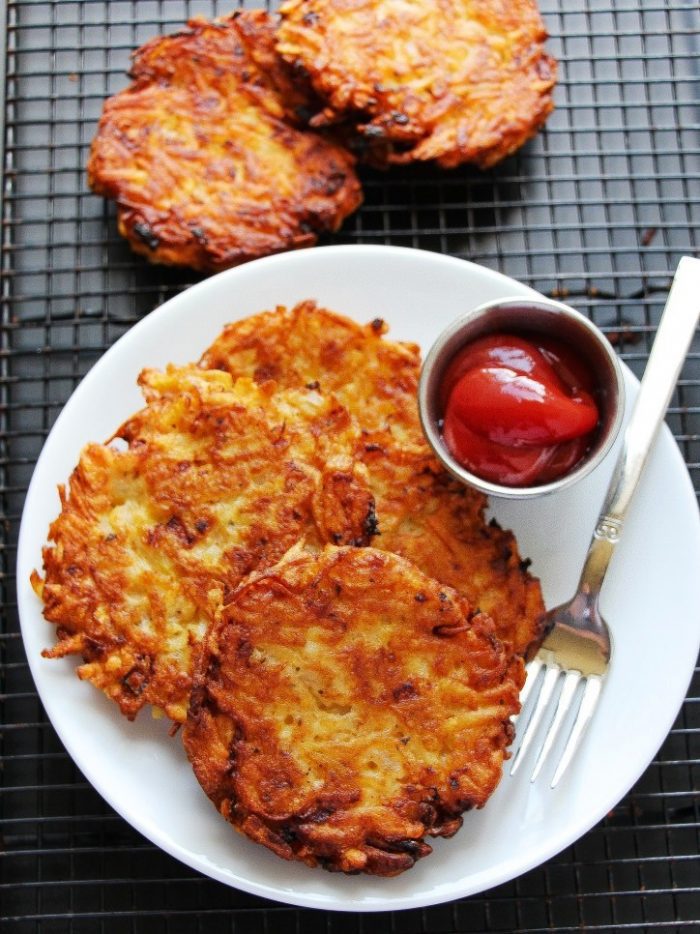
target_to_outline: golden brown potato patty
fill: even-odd
[[[189,698],[193,655],[209,623],[231,591],[251,570],[273,563],[302,537],[318,545],[325,541],[362,545],[370,542],[375,530],[372,498],[350,462],[335,458],[327,446],[328,437],[341,439],[352,427],[344,409],[310,389],[274,391],[272,384],[260,387],[245,377],[234,382],[229,374],[192,366],[145,372],[140,379],[148,404],[113,435],[123,443],[91,444],[84,450],[67,489],[61,489],[62,511],[49,530],[50,543],[43,552],[45,579],[34,576],[34,585],[43,599],[45,617],[57,626],[58,644],[45,654],[55,657],[78,652],[85,658],[78,675],[99,687],[132,719],[146,702],[164,710],[174,721],[184,721]]]
[[[254,315],[228,325],[200,359],[201,367],[229,371],[233,376],[246,375],[261,383],[273,379],[278,386],[292,388],[313,387],[325,395],[332,393],[351,413],[367,442],[374,433],[389,437],[398,445],[423,448],[425,444],[417,413],[417,391],[420,368],[420,352],[416,344],[386,340],[387,325],[378,317],[365,326],[318,305],[309,299],[289,309],[281,306],[274,310]]]
[[[544,50],[546,31],[534,0],[288,0],[281,6],[282,22],[278,32],[278,51],[291,63],[303,69],[328,107],[314,119],[317,125],[344,119],[355,120],[357,132],[372,142],[385,142],[388,163],[434,160],[447,169],[468,161],[487,168],[509,155],[535,134],[553,108],[551,95],[556,76],[556,63]],[[373,145],[372,156],[376,161],[379,150]]]
[[[318,134],[296,128],[298,112],[310,106],[306,92],[274,51],[274,18],[261,11],[250,11],[212,22],[193,18],[182,32],[153,39],[134,53],[131,85],[106,101],[88,163],[88,180],[94,191],[117,202],[119,228],[134,250],[154,262],[188,266],[204,272],[220,270],[259,256],[314,244],[319,232],[334,231],[361,202],[361,192],[349,152]]]
[[[233,594],[220,620],[209,629],[199,662],[183,740],[198,779],[218,810],[238,829],[283,857],[338,871],[394,876],[431,851],[424,836],[450,836],[459,828],[464,810],[483,806],[498,783],[523,680],[523,661],[509,655],[495,638],[489,617],[473,615],[467,601],[397,556],[370,548],[328,547],[318,555],[296,547],[275,566],[253,576]]]
[[[228,325],[200,360],[200,365],[254,378],[263,385],[270,377],[281,387],[318,386],[320,392],[333,392],[355,420],[357,432],[346,437],[354,447],[347,453],[366,468],[366,481],[375,504],[378,535],[373,546],[409,557],[423,572],[461,591],[494,619],[499,637],[521,655],[526,653],[539,637],[544,609],[539,582],[529,574],[512,533],[485,519],[486,497],[452,480],[431,454],[420,426],[417,408],[417,388],[421,359],[417,346],[385,339],[386,326],[379,318],[364,326],[308,301],[291,308],[262,313]]]

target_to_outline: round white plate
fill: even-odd
[[[614,632],[614,658],[596,716],[568,774],[554,792],[549,789],[547,774],[531,785],[527,763],[513,779],[507,774],[484,810],[465,814],[464,825],[454,839],[435,842],[435,852],[402,876],[391,879],[334,875],[283,861],[236,833],[217,813],[195,781],[178,738],[167,737],[168,724],[143,713],[134,724],[126,721],[102,694],[73,675],[74,662],[42,660],[40,650],[54,642],[54,629],[43,620],[40,603],[29,586],[30,571],[39,567],[49,521],[60,511],[56,485],[67,479],[86,441],[102,441],[142,403],[135,381],[141,368],[196,360],[228,321],[309,298],[363,322],[382,316],[389,323],[391,338],[417,341],[425,352],[440,329],[460,312],[489,300],[535,294],[523,285],[477,265],[430,253],[390,247],[351,246],[322,248],[266,258],[208,279],[166,303],[131,329],[94,367],[71,397],[46,442],[28,492],[19,540],[18,591],[23,636],[33,676],[51,721],[80,770],[115,810],[155,844],[202,873],[245,891],[292,904],[337,910],[376,911],[429,905],[476,893],[515,877],[551,857],[597,823],[633,785],[661,745],[684,698],[698,652],[700,589],[700,526],[695,497],[681,456],[667,428],[660,435],[605,585],[601,607]],[[612,465],[611,458],[575,488],[538,502],[494,501],[493,512],[504,526],[514,528],[523,554],[531,557],[550,607],[572,593]],[[636,393],[636,380],[627,373],[629,397]]]

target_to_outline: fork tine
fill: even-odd
[[[589,675],[587,679],[578,712],[561,758],[554,774],[550,787],[554,788],[558,783],[574,755],[585,730],[593,715],[602,687],[602,679],[595,675]]]
[[[531,782],[535,781],[560,731],[566,715],[570,709],[577,687],[582,677],[581,673],[575,670],[568,670],[565,674],[565,678],[557,704],[556,710],[541,748],[531,777]]]
[[[516,772],[524,758],[535,736],[543,715],[548,706],[557,681],[563,669],[555,665],[546,665],[546,669],[539,693],[535,701],[535,706],[526,727],[522,740],[514,758],[510,772],[511,776]]]
[[[527,675],[526,680],[520,695],[521,712],[524,709],[540,672],[545,664],[539,657],[534,657],[527,667]]]

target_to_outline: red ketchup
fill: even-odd
[[[507,333],[497,333],[477,339],[462,349],[449,365],[442,386],[444,414],[443,437],[453,457],[469,471],[488,481],[515,487],[545,484],[571,471],[585,455],[595,437],[599,419],[599,410],[594,398],[595,387],[590,373],[565,343],[534,334],[527,338]]]

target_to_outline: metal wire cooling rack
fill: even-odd
[[[5,78],[3,152],[0,359],[0,495],[2,499],[0,583],[5,611],[0,636],[0,923],[5,931],[22,932],[257,932],[414,932],[628,930],[700,929],[700,677],[697,672],[685,706],[657,757],[631,793],[587,836],[545,865],[490,892],[444,906],[379,916],[339,915],[287,908],[227,888],[193,873],[148,843],[111,811],[77,772],[42,712],[26,663],[16,621],[14,567],[16,538],[25,490],[47,431],[80,377],[129,326],[190,281],[188,274],[151,268],[132,255],[116,233],[113,210],[87,190],[84,172],[87,151],[104,97],[124,86],[129,51],[156,33],[175,29],[190,15],[227,13],[233,2],[9,1],[3,8],[1,64]],[[697,72],[700,14],[695,0],[541,0],[554,52],[562,62],[556,110],[543,133],[515,157],[493,171],[412,169],[363,174],[367,201],[334,242],[405,244],[466,257],[523,280],[546,294],[565,297],[603,327],[633,370],[642,371],[674,267],[682,253],[698,253],[700,209]],[[669,418],[696,486],[700,481],[700,356],[697,345],[684,370]]]

